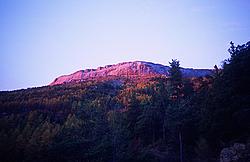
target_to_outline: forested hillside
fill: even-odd
[[[131,79],[127,77],[114,77],[110,79],[89,80],[81,82],[12,91],[0,92],[0,161],[6,162],[25,161],[51,161],[90,162],[95,161],[102,162],[158,161],[181,162],[206,162],[223,160],[222,150],[237,143],[244,147],[243,152],[235,159],[241,162],[249,162],[250,156],[250,55],[250,42],[243,45],[235,47],[232,42],[229,50],[230,58],[224,61],[222,69],[215,68],[213,74],[209,76],[188,78],[182,76],[180,69],[180,63],[177,59],[170,62],[169,77],[155,76],[138,79]]]

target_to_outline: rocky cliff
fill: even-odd
[[[151,63],[152,62],[139,61],[135,61],[133,62],[125,62],[112,65],[107,65],[103,67],[99,67],[96,69],[89,69],[81,70],[71,74],[61,76],[55,79],[50,85],[55,85],[68,83],[73,82],[79,82],[84,80],[110,76],[125,77],[130,76],[128,77],[133,77],[151,75],[163,75],[168,76],[170,67],[159,64]],[[181,68],[184,77],[198,77],[208,75],[212,74],[212,70],[206,69],[199,69]]]

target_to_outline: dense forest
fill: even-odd
[[[223,161],[222,150],[229,147],[238,146],[244,150],[237,155],[235,161],[250,162],[250,42],[243,45],[235,46],[232,42],[229,51],[231,57],[223,62],[222,69],[215,66],[213,75],[199,78],[183,78],[180,69],[180,63],[177,59],[170,62],[170,77],[156,76],[137,80],[130,78],[117,78],[102,80],[90,80],[78,83],[42,87],[0,92],[0,161],[6,162],[27,161],[105,162],[156,161],[179,162],[204,162]]]

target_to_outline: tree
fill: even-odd
[[[175,104],[171,105],[174,106],[175,108],[175,106],[180,104],[180,98],[184,96],[183,91],[183,86],[182,73],[180,69],[180,63],[178,60],[174,59],[172,59],[172,62],[169,62],[170,66],[170,71],[169,69],[170,77],[170,97]],[[180,162],[184,161],[183,160],[183,149],[182,136],[182,132],[181,127],[182,129],[182,125],[181,123],[177,125],[178,129],[177,127],[179,142],[179,147],[180,155],[179,153]]]
[[[212,87],[209,93],[208,98],[204,98],[202,103],[204,106],[201,105],[200,107],[204,107],[205,113],[200,125],[208,138],[208,143],[214,145],[212,146],[218,150],[215,151],[219,151],[223,147],[222,143],[227,144],[233,141],[241,140],[242,141],[246,140],[250,133],[249,120],[250,119],[245,116],[249,116],[250,110],[249,108],[250,104],[250,94],[249,96],[250,88],[250,68],[249,64],[250,60],[250,41],[244,45],[235,46],[234,43],[230,42],[230,49],[229,47],[230,58],[226,60],[223,65],[223,68],[220,73],[215,79]],[[248,123],[247,125],[244,123]]]
[[[170,76],[170,98],[173,100],[179,100],[179,98],[183,96],[183,86],[182,77],[182,73],[180,69],[180,62],[178,60],[174,59],[172,59],[172,62],[169,62],[170,66],[169,74]]]

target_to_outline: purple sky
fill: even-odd
[[[68,74],[81,69],[92,68],[120,62],[137,60],[148,61],[167,65],[172,58],[180,59],[182,67],[205,68],[212,68],[215,64],[220,65],[221,61],[229,57],[227,50],[231,40],[238,44],[245,43],[250,40],[250,2],[247,0],[177,0],[21,0],[0,0],[0,90],[9,90],[46,85],[62,74]]]

